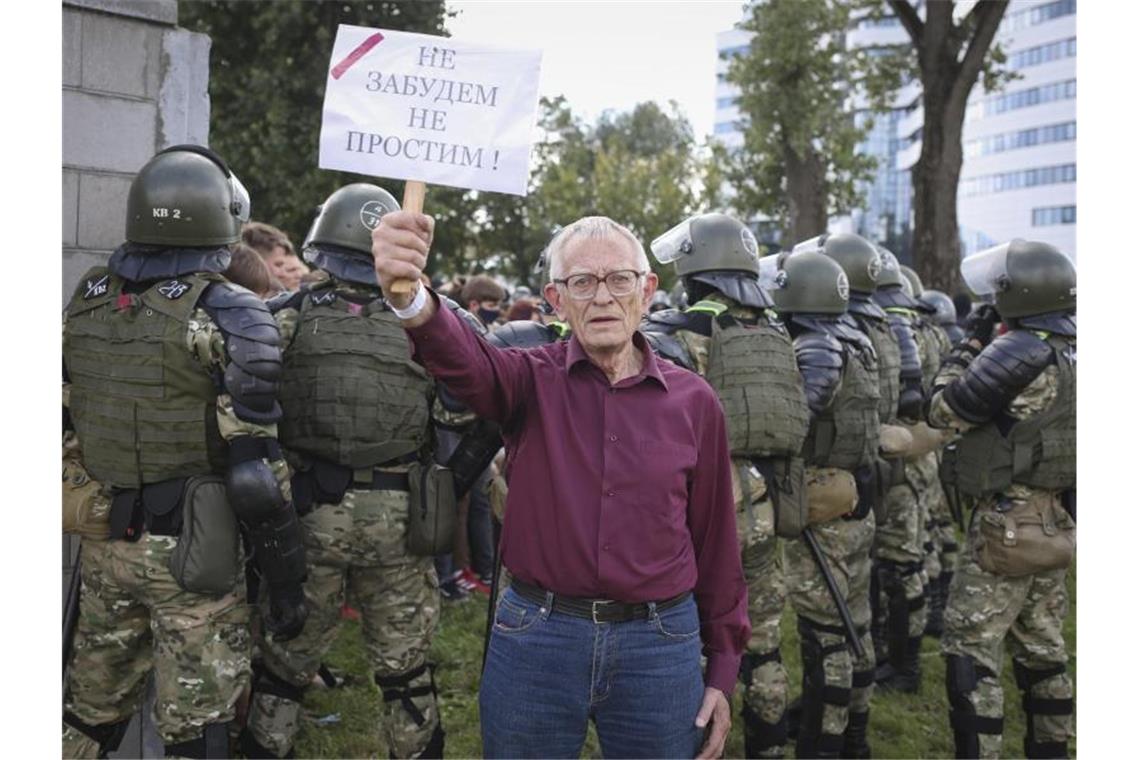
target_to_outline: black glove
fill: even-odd
[[[270,613],[264,620],[265,628],[272,633],[275,641],[289,641],[301,633],[309,612],[305,603],[302,583],[298,582],[280,585],[270,585],[269,590]]]
[[[918,420],[923,419],[923,409],[924,397],[920,379],[907,379],[902,381],[900,389],[900,394],[897,413],[899,418],[907,420]]]
[[[963,327],[965,335],[964,340],[976,339],[984,348],[992,339],[995,326],[1001,319],[1000,315],[995,307],[989,304],[983,304],[968,315]]]

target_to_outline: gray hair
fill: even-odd
[[[563,272],[562,253],[569,242],[577,238],[600,239],[625,238],[637,256],[639,269],[646,272],[650,271],[650,264],[643,246],[636,236],[626,227],[605,216],[590,216],[581,218],[560,230],[551,241],[547,249],[549,277],[550,281],[562,278]]]

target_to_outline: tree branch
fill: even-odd
[[[953,86],[955,95],[963,91],[968,94],[982,68],[986,54],[992,43],[1010,0],[990,0],[983,2],[978,2],[963,21],[963,26],[973,19],[976,24],[975,30],[965,54],[961,61],[958,75]]]
[[[909,0],[886,0],[897,16],[910,37],[916,49],[921,50],[923,41],[924,25],[913,6]]]

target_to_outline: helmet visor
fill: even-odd
[[[759,264],[759,282],[761,289],[770,293],[780,289],[784,286],[786,280],[781,267],[781,254],[773,254],[760,259]]]
[[[653,240],[650,247],[653,255],[659,263],[664,264],[672,263],[693,250],[690,231],[691,218],[685,220]]]
[[[802,241],[793,247],[791,253],[793,254],[805,251],[816,252],[821,252],[828,236],[828,233],[823,233],[807,240]]]
[[[1007,255],[1011,243],[1005,243],[977,253],[962,260],[960,266],[960,272],[967,287],[978,296],[984,296],[1000,292],[1008,281],[1007,266]]]
[[[231,203],[230,208],[231,214],[237,218],[242,223],[248,222],[250,218],[250,197],[248,192],[236,174],[231,172],[229,178],[229,182],[231,190]]]

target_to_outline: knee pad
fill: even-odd
[[[850,702],[851,689],[827,684],[824,666],[825,657],[848,648],[846,641],[826,646],[818,639],[818,632],[827,632],[842,636],[842,632],[813,622],[801,616],[798,621],[803,663],[803,685],[802,712],[799,723],[796,752],[797,757],[835,757],[842,751],[843,735],[824,734],[822,724],[825,703],[846,710]]]
[[[1026,734],[1024,742],[1024,748],[1027,758],[1067,758],[1067,743],[1063,741],[1055,741],[1043,742],[1038,740],[1035,731],[1034,716],[1053,716],[1064,717],[1071,716],[1073,712],[1073,698],[1052,698],[1035,696],[1032,692],[1033,687],[1040,683],[1065,674],[1067,669],[1065,664],[1061,663],[1042,669],[1030,669],[1014,659],[1014,674],[1017,685],[1022,692],[1022,702],[1026,717]]]
[[[125,719],[115,723],[94,725],[87,724],[70,711],[64,711],[63,722],[98,744],[99,748],[99,757],[104,757],[118,749],[129,725],[130,719]]]
[[[768,723],[754,710],[745,698],[742,702],[741,716],[743,725],[746,757],[759,757],[777,747],[781,747],[787,742],[788,730],[786,711],[776,723]],[[763,653],[746,652],[742,658],[740,674],[746,690],[752,685],[755,670],[770,662],[783,662],[779,649]]]
[[[434,680],[434,665],[426,662],[418,667],[401,674],[393,675],[382,675],[377,672],[374,676],[377,686],[381,689],[384,702],[400,702],[405,710],[418,727],[426,724],[427,718],[413,700],[413,697],[430,695],[435,698],[437,691]],[[411,687],[411,682],[422,675],[425,671],[429,672],[429,684],[415,687]]]
[[[251,693],[254,697],[258,693],[267,694],[298,703],[302,703],[307,686],[297,686],[281,678],[273,673],[262,664],[256,663],[253,667],[253,673],[251,681]]]
[[[979,677],[997,677],[992,671],[979,664],[971,657],[963,655],[946,655],[946,687],[950,710],[949,716],[955,743],[957,757],[978,757],[980,753],[978,733],[1001,735],[1004,725],[1003,718],[977,716],[969,695],[977,689]]]
[[[200,758],[204,759],[213,758],[227,758],[231,756],[229,749],[229,736],[226,724],[218,723],[212,723],[204,726],[200,735],[192,739],[176,743],[169,743],[165,745],[165,755],[169,757]]]

